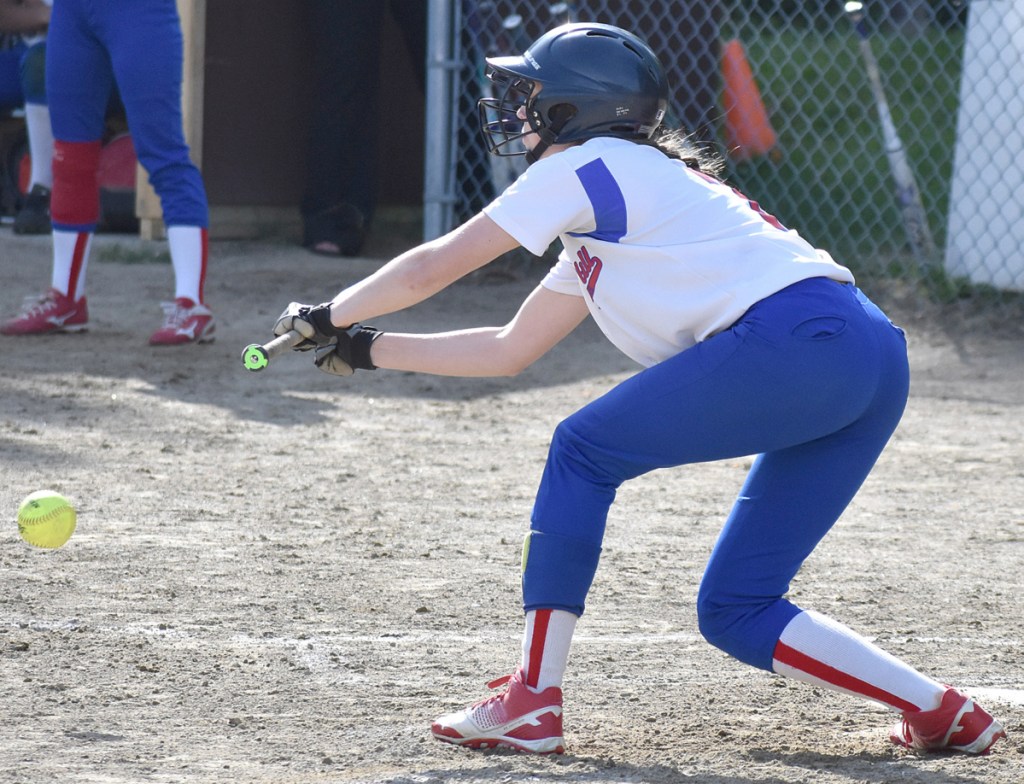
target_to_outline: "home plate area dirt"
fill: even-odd
[[[0,651],[4,720],[0,725],[0,782],[243,782],[283,784],[294,782],[627,782],[727,784],[1018,784],[1024,780],[1024,624],[1020,605],[1024,594],[1024,342],[1018,330],[918,312],[890,314],[909,328],[914,381],[906,417],[862,491],[792,584],[793,600],[839,619],[934,677],[972,693],[1005,723],[1010,736],[986,758],[911,754],[888,743],[893,715],[881,707],[745,667],[706,644],[697,631],[694,602],[703,565],[751,460],[747,458],[657,472],[624,485],[612,509],[602,562],[574,643],[565,684],[566,754],[539,758],[501,751],[474,752],[437,743],[428,733],[432,718],[486,696],[486,682],[511,671],[518,661],[521,627],[519,553],[551,432],[561,419],[636,370],[587,323],[532,368],[512,379],[452,379],[379,371],[342,379],[315,371],[309,354],[288,353],[257,374],[242,369],[242,347],[270,339],[273,320],[289,301],[320,302],[381,264],[381,259],[324,259],[283,243],[214,243],[206,296],[219,321],[213,345],[155,349],[145,343],[171,293],[171,268],[151,244],[100,237],[88,274],[91,331],[81,335],[0,339],[0,505],[9,520],[0,540]],[[423,332],[506,322],[543,272],[539,267],[513,279],[475,276],[417,308],[379,320],[380,328]],[[52,552],[31,548],[19,539],[14,517],[21,498],[41,488],[62,492],[78,509],[78,528],[68,545]],[[49,239],[17,237],[0,232],[5,316],[49,283]]]

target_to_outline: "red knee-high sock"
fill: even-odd
[[[99,217],[99,192],[97,176],[101,146],[101,141],[83,142],[72,142],[56,140],[54,144],[53,167],[53,185],[51,197],[51,214],[54,224],[63,229],[93,232]]]

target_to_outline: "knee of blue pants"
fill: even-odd
[[[45,43],[40,43],[31,47],[25,52],[20,65],[20,76],[23,92],[27,103],[45,105],[47,102],[45,84]]]
[[[597,484],[618,483],[618,479],[613,477],[610,472],[609,455],[600,455],[587,438],[588,419],[589,411],[583,409],[558,424],[553,433],[549,453],[549,460],[570,466],[573,474],[589,483]]]
[[[760,600],[747,597],[737,597],[702,584],[698,594],[697,607],[698,627],[703,637],[711,644],[742,662],[772,672],[773,654],[782,631],[792,618],[801,612],[800,608],[781,598]]]
[[[594,542],[599,546],[602,539],[608,510],[622,481],[622,470],[617,457],[592,445],[586,437],[587,428],[583,410],[558,425],[552,438],[549,454],[533,510],[533,528]]]

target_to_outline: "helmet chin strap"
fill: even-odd
[[[525,158],[529,166],[537,162],[550,146],[548,142],[542,140],[537,143],[533,149],[526,151]]]
[[[565,118],[554,125],[543,128],[536,132],[539,140],[533,149],[526,152],[526,159],[529,165],[538,161],[549,148],[552,144],[556,143],[558,134],[559,134],[569,118]]]

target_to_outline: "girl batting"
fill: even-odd
[[[573,634],[598,564],[607,514],[621,483],[657,468],[758,454],[707,564],[696,601],[700,631],[709,642],[751,666],[882,703],[901,716],[890,738],[907,748],[986,753],[1004,733],[1001,725],[967,696],[912,669],[843,624],[785,599],[792,578],[856,493],[899,422],[908,396],[909,376],[905,335],[855,287],[851,272],[714,176],[715,168],[673,134],[659,131],[669,94],[663,70],[647,45],[625,30],[599,24],[571,24],[549,31],[520,56],[490,59],[488,73],[499,97],[481,101],[482,126],[492,153],[526,155],[531,167],[480,214],[446,236],[411,250],[320,306],[290,305],[274,327],[277,335],[295,329],[307,339],[298,348],[316,348],[316,365],[331,373],[380,368],[460,376],[514,375],[543,355],[590,315],[610,340],[645,369],[559,423],[553,436],[525,542],[522,585],[526,618],[520,665],[497,695],[435,720],[431,733],[441,741],[477,748],[501,745],[541,753],[563,751],[561,683]],[[518,245],[541,255],[556,238],[564,246],[559,259],[506,326],[424,335],[382,333],[360,322],[416,304]]]

